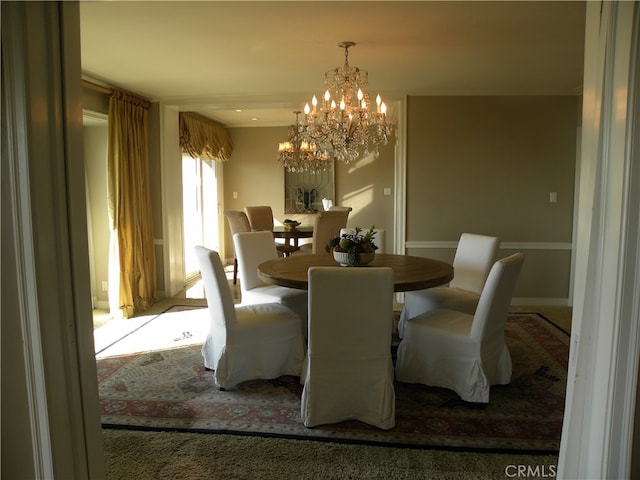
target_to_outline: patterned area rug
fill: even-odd
[[[97,360],[101,412],[103,427],[255,435],[422,448],[436,448],[502,452],[557,453],[559,448],[565,397],[569,336],[538,314],[510,314],[507,322],[506,337],[513,361],[512,384],[492,387],[490,403],[486,405],[463,402],[454,392],[442,388],[396,383],[396,427],[386,432],[356,421],[305,429],[300,420],[300,399],[302,388],[297,377],[283,377],[269,381],[248,381],[229,391],[220,391],[213,385],[212,372],[204,370],[199,344],[142,353],[101,358]],[[175,336],[167,341],[180,340]]]

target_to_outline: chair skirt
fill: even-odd
[[[301,411],[303,423],[307,427],[336,423],[348,420],[358,420],[385,430],[393,428],[395,424],[395,393],[393,383],[393,365],[390,358],[384,358],[353,361],[347,364],[341,359],[334,360],[322,358],[320,368],[315,368],[313,357],[306,357],[301,380],[304,384],[301,402]],[[380,375],[379,372],[386,370],[388,375]]]
[[[512,366],[510,354],[503,338],[484,344],[481,349],[480,340],[469,336],[473,316],[448,310],[439,310],[416,318],[405,323],[405,334],[398,348],[395,373],[397,380],[406,383],[416,383],[452,389],[466,402],[489,403],[490,386],[498,384],[507,384],[511,381]],[[446,325],[446,329],[439,328]]]
[[[270,379],[285,375],[300,376],[305,353],[305,346],[300,327],[300,318],[291,310],[279,303],[236,306],[236,325],[228,326],[226,340],[217,338],[215,329],[210,332],[202,348],[205,367],[215,370],[214,381],[221,388],[230,388],[248,379]]]

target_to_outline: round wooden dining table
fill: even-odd
[[[285,256],[289,256],[293,252],[299,249],[299,239],[304,238],[311,238],[313,235],[313,226],[299,226],[293,229],[289,229],[283,226],[274,226],[272,231],[275,238],[281,238],[285,240],[283,249],[281,249]],[[293,245],[291,244],[291,240],[293,240]]]
[[[366,266],[360,267],[340,267],[346,268],[389,267],[394,270],[394,292],[400,292],[418,290],[429,288],[445,284],[452,280],[454,271],[452,265],[438,260],[413,256],[394,254],[376,254],[373,261]],[[282,286],[300,289],[308,289],[308,269],[313,266],[339,266],[331,254],[301,254],[267,261],[258,266],[258,276],[265,282]]]

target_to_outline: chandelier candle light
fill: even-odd
[[[296,120],[295,124],[289,127],[289,140],[284,142],[279,143],[278,154],[278,159],[289,172],[308,172],[314,174],[318,174],[325,170],[328,162],[330,158],[327,152],[317,148],[317,144],[312,141],[310,142],[304,138],[304,133],[306,126],[300,124],[298,117],[301,111],[293,111],[296,116]]]
[[[377,94],[375,111],[371,110],[371,103],[369,95],[365,90],[368,84],[368,72],[348,64],[348,49],[355,46],[354,42],[345,41],[337,44],[345,50],[345,62],[342,67],[338,67],[325,73],[325,89],[322,105],[318,106],[318,100],[314,94],[310,106],[308,102],[304,108],[306,128],[301,131],[303,137],[309,144],[318,145],[323,152],[331,152],[332,157],[346,164],[370,154],[369,148],[373,147],[375,157],[379,156],[379,145],[385,145],[392,129],[386,117],[386,105]]]
[[[325,92],[320,106],[315,95],[304,107],[305,120],[302,125],[298,119],[299,111],[294,112],[296,116],[296,124],[290,126],[289,140],[279,144],[278,159],[289,172],[299,172],[319,173],[325,170],[328,162],[334,159],[347,164],[370,155],[371,147],[376,158],[379,156],[379,145],[386,145],[393,128],[387,119],[387,108],[378,93],[374,111],[366,89],[368,82],[368,72],[349,65],[348,60],[349,48],[355,46],[355,42],[345,41],[337,44],[345,53],[345,62],[342,67],[338,67],[325,73]]]

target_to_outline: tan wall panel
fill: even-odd
[[[407,242],[457,241],[462,232],[496,235],[504,242],[554,242],[570,244],[572,234],[577,125],[579,97],[563,96],[501,97],[431,97],[425,96],[408,98],[407,183]],[[534,298],[569,298],[570,251],[542,250],[529,255],[517,286],[516,296]],[[411,249],[417,254],[431,257],[435,253],[432,249]],[[558,203],[549,203],[549,192],[557,192]]]
[[[108,281],[108,269],[110,233],[107,194],[107,122],[103,126],[84,127],[84,144],[85,166],[87,183],[88,207],[88,225],[91,230],[89,239],[92,243],[90,246],[93,257],[92,262],[93,274],[95,283],[91,286],[96,301],[108,303],[108,292],[102,290],[102,281]]]
[[[571,252],[567,250],[521,250],[526,256],[514,293],[514,297],[537,298],[567,298],[569,287],[569,275],[571,259]],[[515,251],[504,250],[499,253],[503,257],[515,253]]]
[[[380,156],[376,159],[373,154],[363,160],[347,165],[339,163],[336,168],[336,198],[339,204],[354,208],[349,217],[348,226],[367,229],[374,224],[377,229],[385,230],[386,251],[391,253],[394,228],[394,149],[391,141],[388,145],[380,147]],[[390,195],[384,195],[384,188],[390,188]]]
[[[577,97],[556,96],[552,97],[410,97],[408,101],[407,189],[407,241],[455,240],[465,231],[499,235],[506,241],[520,241],[567,242],[571,240],[576,146]],[[549,204],[549,193],[553,191],[558,192],[558,203]]]
[[[271,127],[267,128],[239,128],[229,129],[233,144],[233,153],[229,160],[223,164],[223,186],[224,210],[244,210],[244,206],[261,205],[271,205],[275,218],[280,221],[284,220],[284,169],[277,163],[277,151],[278,145],[287,135],[287,127]],[[233,244],[228,225],[225,220],[225,258],[233,258]],[[237,192],[237,199],[233,199],[233,192]]]

